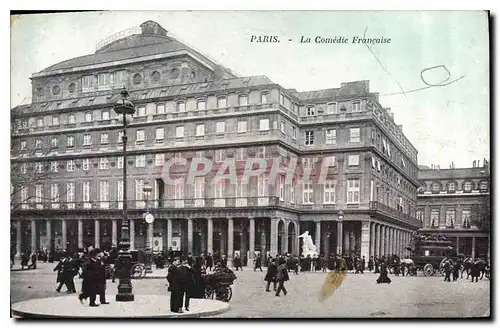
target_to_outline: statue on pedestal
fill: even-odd
[[[303,238],[302,255],[306,258],[309,254],[311,257],[318,256],[318,254],[317,249],[312,240],[312,238],[309,234],[309,231],[305,231],[302,235],[298,236],[298,238]]]

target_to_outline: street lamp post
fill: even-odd
[[[144,217],[148,227],[146,239],[145,262],[145,273],[152,273],[152,256],[153,234],[152,230],[153,228],[152,224],[154,223],[154,217],[149,211],[148,200],[149,202],[149,197],[152,191],[152,187],[147,183],[143,186],[143,190],[145,198],[146,212]]]
[[[129,250],[130,249],[129,232],[129,224],[127,216],[127,165],[126,154],[127,136],[126,132],[127,120],[127,115],[133,115],[135,112],[134,104],[127,99],[128,93],[125,88],[120,93],[122,97],[114,106],[114,110],[123,121],[123,134],[122,138],[123,146],[123,218],[121,230],[121,239],[119,245],[119,252],[117,264],[117,275],[119,279],[118,290],[116,297],[116,302],[127,302],[134,301],[134,294],[132,293],[131,272],[131,265],[132,257]]]

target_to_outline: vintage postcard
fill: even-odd
[[[11,317],[16,318],[383,318],[490,318],[491,285],[490,280],[490,84],[489,11],[110,11],[12,15],[11,20],[11,60],[10,241]]]

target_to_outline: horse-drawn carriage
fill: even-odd
[[[205,286],[205,299],[214,299],[219,300],[225,302],[229,302],[232,297],[232,290],[231,286],[236,278],[236,275],[230,269],[222,268],[217,270],[210,274],[206,274],[202,276],[203,282]]]
[[[425,276],[431,276],[438,272],[444,275],[444,262],[448,259],[456,260],[458,256],[456,251],[452,245],[451,241],[443,239],[416,239],[414,242],[414,248],[409,248],[412,253],[410,261],[407,261],[406,265],[408,269],[409,274],[416,276],[418,271],[423,271]]]
[[[131,278],[135,279],[143,277],[146,275],[145,264],[145,253],[141,250],[131,250],[130,253],[132,257],[131,264],[132,264],[131,269]],[[106,279],[110,279],[112,276],[114,268],[111,267],[114,265],[119,253],[118,252],[114,252],[109,255],[106,261]]]

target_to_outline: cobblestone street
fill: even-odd
[[[264,281],[265,269],[263,273],[247,270],[236,272],[238,278],[233,286],[233,298],[230,303],[230,311],[215,317],[375,317],[476,317],[485,315],[489,308],[490,292],[490,285],[487,279],[474,284],[464,279],[454,283],[445,283],[441,277],[400,277],[390,276],[393,281],[390,285],[377,285],[375,282],[377,275],[368,272],[363,275],[349,274],[343,284],[325,304],[317,302],[317,295],[324,278],[324,273],[302,273],[297,276],[290,274],[290,280],[286,285],[289,292],[287,296],[276,297],[273,293],[264,293]],[[35,298],[55,297],[65,295],[55,292],[55,283],[56,275],[52,270],[55,264],[41,263],[36,271],[11,271],[11,299],[12,303]],[[135,294],[167,294],[165,286],[166,281],[162,279],[133,280]],[[115,293],[117,284],[107,282],[108,293]],[[79,291],[81,284],[81,279],[77,279],[76,284]],[[78,303],[76,295],[74,303]]]

